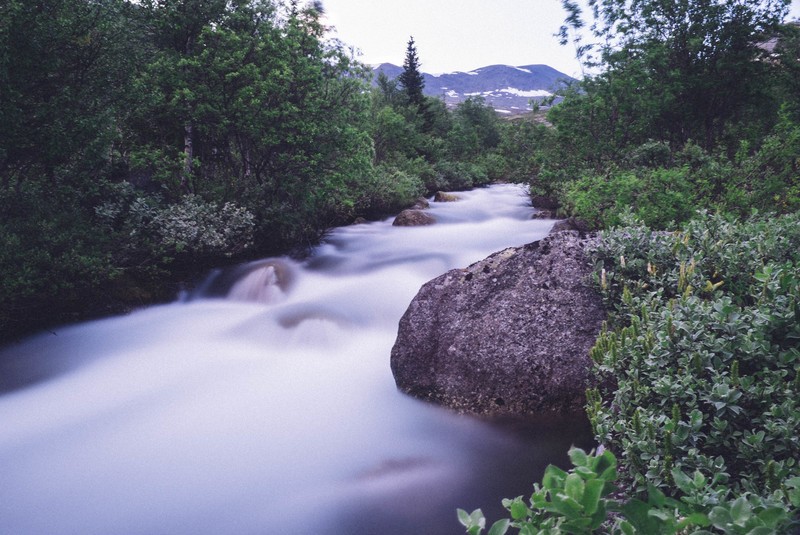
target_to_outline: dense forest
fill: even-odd
[[[0,9],[0,192],[3,210],[0,216],[0,341],[33,329],[175,297],[177,284],[215,265],[278,253],[301,252],[333,226],[348,223],[359,217],[376,218],[413,203],[419,196],[440,189],[461,189],[490,182],[503,174],[496,158],[501,124],[492,110],[476,99],[449,111],[441,101],[424,97],[413,76],[420,65],[411,39],[403,80],[381,79],[373,89],[370,70],[356,61],[346,45],[328,36],[321,4],[302,5],[272,1],[168,0],[50,0],[39,2],[9,0]]]

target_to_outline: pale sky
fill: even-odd
[[[414,36],[423,72],[433,73],[467,71],[493,64],[525,65],[534,64],[546,64],[570,76],[580,76],[581,71],[572,46],[561,47],[554,36],[563,22],[564,16],[559,0],[323,0],[328,24],[336,28],[335,36],[361,51],[360,61],[369,64],[387,62],[402,65],[409,36]],[[800,18],[800,0],[793,0],[789,18]]]

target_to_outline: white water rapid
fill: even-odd
[[[258,262],[209,277],[203,296],[118,317],[61,328],[0,350],[0,499],[0,534],[337,534],[462,534],[454,509],[482,507],[491,520],[499,517],[501,498],[529,493],[548,462],[564,463],[569,445],[588,441],[585,421],[545,421],[510,424],[479,421],[410,399],[396,390],[388,363],[399,319],[422,284],[451,268],[466,266],[504,248],[541,239],[550,229],[553,221],[532,220],[530,202],[519,187],[504,185],[459,194],[459,203],[432,203],[433,227],[393,228],[391,220],[336,229],[306,262],[278,259]]]

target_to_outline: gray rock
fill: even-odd
[[[548,209],[540,209],[532,214],[531,219],[556,219],[556,211]]]
[[[423,209],[427,209],[431,206],[430,205],[429,201],[425,198],[423,197],[419,197],[415,203],[412,208],[421,210]]]
[[[575,217],[571,217],[557,222],[550,231],[553,233],[567,231],[577,231],[581,233],[585,233],[590,232],[591,229],[589,223],[584,220]]]
[[[415,397],[451,407],[460,412],[491,416],[511,415],[520,416],[551,412],[570,412],[582,410],[586,388],[590,383],[591,362],[588,354],[595,341],[606,315],[599,296],[590,286],[591,269],[584,253],[587,243],[595,238],[581,239],[577,232],[562,232],[523,247],[506,249],[465,269],[452,270],[424,285],[400,321],[398,337],[391,353],[391,366],[398,388]]]
[[[393,226],[418,226],[434,224],[436,221],[434,217],[422,211],[413,209],[409,209],[403,211],[398,214],[393,222]]]

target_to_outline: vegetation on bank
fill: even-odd
[[[599,386],[587,392],[587,410],[596,438],[607,450],[593,456],[574,450],[569,453],[575,467],[569,473],[551,466],[529,500],[519,498],[503,501],[512,518],[499,521],[490,533],[499,534],[514,526],[522,533],[717,533],[733,534],[792,533],[800,528],[800,278],[800,213],[774,217],[754,216],[741,223],[725,216],[703,213],[675,232],[657,232],[635,220],[601,234],[600,245],[591,253],[598,268],[596,282],[612,313],[592,352]],[[462,523],[474,534],[486,525],[481,513],[462,514]]]
[[[0,220],[0,342],[35,328],[174,297],[176,284],[214,265],[304,248],[316,242],[328,228],[362,217],[376,218],[414,203],[418,196],[440,189],[459,189],[487,183],[501,174],[496,154],[502,125],[492,110],[474,99],[451,111],[439,100],[422,97],[416,50],[410,41],[405,76],[371,86],[371,70],[355,61],[346,44],[330,38],[322,22],[322,4],[259,0],[228,2],[224,0],[49,0],[42,2],[9,0],[0,7]]]
[[[800,292],[800,25],[783,23],[789,2],[691,0],[685,1],[602,2],[591,0],[593,24],[587,27],[577,2],[564,1],[569,16],[561,34],[565,42],[572,39],[585,63],[601,72],[575,85],[547,115],[550,125],[520,124],[516,136],[532,149],[519,156],[516,172],[526,174],[533,194],[560,206],[561,214],[583,219],[590,228],[602,230],[600,246],[592,253],[596,268],[596,282],[609,307],[609,319],[592,352],[599,387],[587,391],[587,412],[603,452],[570,451],[573,467],[569,472],[550,466],[531,496],[504,500],[510,516],[491,525],[489,535],[581,533],[793,533],[800,530]],[[471,535],[488,527],[481,511],[460,511],[459,520]]]

